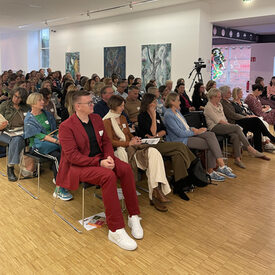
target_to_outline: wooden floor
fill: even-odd
[[[144,239],[138,242],[138,249],[133,252],[124,251],[107,240],[107,227],[79,234],[52,213],[54,185],[48,168],[44,167],[41,186],[41,197],[36,201],[19,188],[16,183],[9,182],[5,177],[0,176],[1,187],[0,198],[0,267],[1,274],[122,274],[275,274],[275,155],[267,154],[273,158],[270,162],[249,157],[245,151],[244,161],[248,169],[244,170],[231,165],[238,177],[234,180],[229,180],[216,186],[212,185],[189,194],[191,200],[187,202],[172,194],[168,196],[173,200],[167,213],[161,213],[149,206],[147,194],[143,192],[139,198],[143,226],[145,233]],[[72,202],[64,202],[58,201],[59,208],[76,224],[81,215],[81,195],[79,191],[73,193],[75,198]],[[86,199],[87,203],[86,212],[88,217],[103,210],[103,203],[93,196],[93,187],[87,191]],[[23,184],[34,190],[35,180],[23,180]],[[0,171],[5,171],[5,159],[1,158],[0,163]]]

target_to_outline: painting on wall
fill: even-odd
[[[104,77],[111,77],[113,73],[117,74],[119,79],[120,78],[125,78],[126,70],[126,48],[125,46],[122,46],[118,47],[104,47]]]
[[[145,90],[146,84],[152,79],[156,80],[158,88],[161,85],[165,85],[165,82],[171,78],[171,43],[166,44],[160,44],[146,45],[142,45],[142,66],[141,70],[142,80],[143,89]]]
[[[75,78],[76,73],[80,72],[80,53],[78,52],[67,52],[65,57],[66,61],[66,65],[65,71],[71,73],[71,74],[74,80]]]

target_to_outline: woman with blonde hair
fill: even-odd
[[[28,96],[27,100],[27,104],[31,106],[31,110],[27,114],[24,121],[24,138],[28,138],[30,142],[29,146],[32,150],[36,149],[40,153],[46,156],[52,161],[52,168],[54,175],[54,179],[56,179],[59,164],[61,155],[61,149],[58,137],[57,135],[52,135],[51,133],[56,130],[56,123],[54,118],[51,113],[44,110],[43,111],[44,105],[43,95],[39,93],[33,93]],[[54,192],[53,196],[56,196],[62,200],[70,200],[74,197],[66,189],[60,188],[58,192]]]

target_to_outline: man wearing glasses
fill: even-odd
[[[101,186],[107,223],[109,230],[108,239],[127,251],[137,249],[137,244],[126,232],[124,228],[125,226],[118,197],[116,182],[119,177],[129,216],[128,217],[128,224],[135,239],[143,239],[143,230],[140,224],[139,211],[138,203],[133,172],[129,164],[121,161],[115,157],[112,145],[105,131],[102,120],[97,114],[93,114],[93,103],[89,92],[83,91],[78,91],[73,94],[72,101],[75,113],[60,125],[59,132],[59,138],[62,149],[61,161],[59,167],[56,184],[64,188],[71,190],[75,190],[79,187],[79,182],[85,182]]]

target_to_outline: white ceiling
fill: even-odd
[[[219,25],[225,27],[234,28],[240,30],[251,32],[253,33],[262,35],[275,34],[275,15],[271,15],[273,16],[266,16],[251,18],[242,19],[230,20],[226,21],[214,22],[214,24]]]
[[[149,3],[134,6],[132,12],[129,6],[110,11],[108,11],[92,14],[90,18],[87,15],[87,11],[95,11],[114,7],[125,4],[130,4],[130,2],[139,2],[140,0],[85,0],[0,0],[0,32],[4,32],[14,30],[18,30],[19,25],[24,27],[20,29],[33,30],[42,28],[46,26],[45,22],[47,19],[48,26],[53,26],[94,19],[128,13],[141,11],[150,9],[154,9],[173,5],[196,1],[194,0],[156,0]]]
[[[92,14],[90,18],[87,15],[87,11],[93,11],[111,8],[141,0],[0,0],[0,33],[18,30],[20,30],[19,26],[23,26],[22,30],[35,30],[48,26],[45,24],[46,20],[49,27],[88,20],[114,16],[127,13],[136,12],[153,9],[190,2],[195,2],[199,0],[156,0],[149,3],[134,6],[132,12],[129,6],[113,10]],[[247,31],[259,34],[275,34],[275,15],[261,17],[224,21],[214,22],[215,24]],[[232,0],[201,0],[201,2],[209,2],[213,9],[216,3],[226,2]]]

